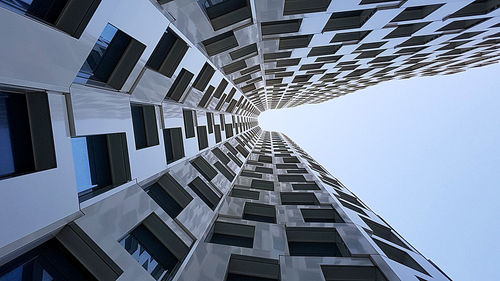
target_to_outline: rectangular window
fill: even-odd
[[[184,189],[169,173],[163,175],[159,180],[148,187],[145,190],[152,199],[172,218],[176,218],[179,213],[193,200],[192,196],[187,193]]]
[[[76,137],[71,139],[77,188],[81,202],[100,194],[116,186],[118,186],[131,180],[129,159],[125,132],[112,134],[96,135],[81,137]]]
[[[208,207],[214,210],[216,206],[217,206],[220,200],[220,198],[200,177],[196,177],[193,181],[188,184],[188,185],[200,198],[200,199],[206,203]]]
[[[110,24],[107,24],[76,77],[74,82],[82,84],[88,84],[113,88],[117,90],[121,89],[143,52],[146,46]]]
[[[161,38],[147,62],[145,67],[155,70],[168,77],[172,77],[172,76],[189,48],[187,44],[181,39],[171,30],[167,28],[167,31],[163,34]]]
[[[220,114],[219,116],[220,120],[221,130],[224,131],[225,127],[225,119],[224,114]]]
[[[163,221],[154,214],[148,217],[138,226],[119,242],[127,251],[146,271],[150,273],[155,280],[169,280],[176,272],[181,262],[187,254],[189,249],[175,233],[163,223]]]
[[[151,105],[131,104],[131,108],[132,118],[136,148],[139,149],[157,145],[159,144],[158,132],[156,116],[155,111],[155,107]]]
[[[0,179],[49,169],[56,168],[57,164],[53,140],[53,136],[48,98],[47,93],[37,93],[33,92],[24,94],[14,92],[0,91]]]
[[[223,164],[219,161],[217,161],[214,165],[217,169],[220,172],[231,182],[232,182],[235,176],[235,174],[230,168]]]
[[[215,222],[213,229],[212,234],[209,240],[210,243],[241,247],[252,248],[253,246],[255,227],[253,226],[236,224],[221,222],[217,221],[219,222]]]
[[[242,219],[269,223],[276,223],[276,212],[275,207],[271,205],[261,204],[257,203],[245,202]]]
[[[331,223],[344,223],[343,219],[342,219],[334,209],[314,209],[310,208],[306,209],[305,208],[301,208],[300,210],[302,214],[304,221],[304,222],[308,222]]]
[[[198,142],[199,150],[200,150],[204,149],[208,147],[208,139],[207,130],[206,126],[198,126],[197,129],[198,138]]]
[[[191,164],[195,167],[197,171],[205,177],[208,181],[211,181],[218,174],[216,170],[210,164],[210,163],[205,160],[202,156],[197,157],[191,161]]]
[[[308,182],[310,183],[292,184],[292,189],[295,190],[320,190],[319,186],[314,182]]]
[[[287,227],[286,230],[289,251],[291,256],[307,256],[330,257],[347,257],[351,255],[335,228],[304,227]]]
[[[174,81],[166,95],[165,99],[170,99],[175,101],[180,102],[182,97],[183,97],[194,75],[194,74],[187,70],[183,68],[178,75]]]
[[[282,192],[280,193],[281,201],[282,205],[319,205],[319,203],[314,193],[308,192]]]
[[[278,175],[278,178],[279,182],[306,182],[306,180],[303,175]]]
[[[221,126],[219,125],[215,125],[214,127],[215,135],[215,139],[216,143],[220,143],[221,141]]]
[[[349,281],[370,280],[381,281],[385,281],[387,280],[378,268],[374,266],[366,266],[344,265],[321,265],[321,268],[325,281],[335,281],[340,280]]]
[[[213,113],[209,112],[207,112],[206,115],[207,119],[208,133],[211,134],[214,132],[214,117]]]
[[[251,186],[251,188],[265,190],[270,191],[274,191],[274,183],[273,181],[261,180],[256,179],[252,179]]]
[[[210,80],[214,74],[216,70],[209,65],[211,64],[205,63],[193,84],[193,87],[201,91],[204,91]]]
[[[237,188],[233,188],[230,194],[231,197],[235,197],[248,199],[259,200],[259,195],[260,193],[256,191],[246,190]]]
[[[232,124],[225,124],[226,138],[226,139],[232,137],[233,135],[233,128]]]
[[[185,134],[187,139],[194,137],[195,137],[195,126],[197,126],[196,111],[187,109],[183,109],[183,118],[184,122]]]
[[[79,1],[81,0],[0,0],[0,7],[8,9],[22,15],[28,16],[50,25],[76,38],[80,38],[81,35],[95,12],[101,1],[102,0]]]
[[[163,130],[164,142],[166,152],[167,164],[174,162],[184,157],[185,155],[182,134],[182,130],[179,126],[178,128],[171,128]]]
[[[280,269],[278,260],[268,259],[259,257],[249,256],[245,256],[234,254],[232,254],[230,258],[229,263],[227,269],[227,273],[225,281],[276,281],[280,280]]]
[[[231,161],[224,152],[217,147],[216,146],[213,150],[212,148],[212,153],[224,164],[226,165]]]

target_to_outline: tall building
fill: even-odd
[[[0,280],[171,280],[186,281],[283,280],[318,281],[343,280],[451,280],[435,264],[422,255],[330,173],[282,133],[261,131],[256,117],[265,110],[323,102],[384,81],[424,75],[450,74],[498,62],[500,33],[500,0],[167,0],[0,0],[0,167]]]

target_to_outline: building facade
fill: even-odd
[[[497,62],[500,27],[498,0],[396,0],[341,1],[337,0],[159,0],[42,0],[26,1],[0,0],[0,94],[0,280],[326,280],[450,280],[439,268],[423,256],[331,174],[282,133],[261,131],[256,118],[264,110],[325,101],[389,79],[403,79],[421,75],[449,74]]]

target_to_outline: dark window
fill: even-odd
[[[132,119],[133,125],[136,148],[139,149],[147,147],[154,146],[159,144],[157,123],[156,120],[155,107],[152,105],[147,105],[131,104]]]
[[[300,163],[300,162],[297,157],[284,157],[283,160],[284,163]]]
[[[276,164],[276,168],[279,169],[295,169],[299,167],[295,164]]]
[[[247,177],[258,178],[262,178],[262,174],[256,173],[252,171],[247,170],[243,170],[240,174],[242,176]]]
[[[255,172],[270,174],[273,174],[273,170],[272,168],[260,167],[255,167]]]
[[[200,150],[204,149],[208,147],[208,139],[207,130],[206,126],[198,126],[197,129],[198,138],[198,142],[199,150]]]
[[[270,205],[256,203],[246,202],[244,207],[243,214],[243,219],[261,222],[272,223],[276,223],[276,214],[275,207]]]
[[[322,12],[326,11],[330,4],[331,0],[285,0],[284,7],[283,15],[305,14],[306,13]]]
[[[204,91],[210,80],[214,74],[215,73],[215,69],[211,67],[208,63],[205,63],[193,84],[193,87],[201,91]]]
[[[230,160],[224,152],[217,147],[213,149],[212,150],[212,151],[214,154],[222,163],[227,165],[231,160]]]
[[[276,281],[280,280],[280,271],[279,264],[277,260],[263,258],[251,256],[245,256],[234,254],[232,254],[230,258],[227,270],[227,276],[225,281]]]
[[[350,281],[368,280],[379,281],[385,281],[387,280],[378,268],[374,266],[363,266],[341,265],[321,265],[321,269],[326,281],[335,281],[339,280]]]
[[[314,193],[298,192],[281,192],[280,196],[282,205],[317,205],[319,204],[317,199]]]
[[[171,86],[169,90],[166,95],[165,99],[170,99],[175,101],[180,102],[180,101],[189,85],[194,75],[194,74],[187,70],[183,68],[181,70]]]
[[[203,181],[200,177],[196,177],[192,182],[187,185],[200,197],[200,199],[206,203],[208,207],[214,210],[215,208],[218,204],[220,200],[220,197]]]
[[[171,128],[163,130],[164,142],[166,152],[167,164],[169,164],[182,158],[185,156],[182,134],[182,130],[179,126],[179,128]]]
[[[425,274],[429,275],[426,270],[407,253],[407,252],[394,247],[378,240],[374,240],[374,241],[380,248],[388,258],[404,265],[415,270]]]
[[[255,228],[254,226],[235,224],[222,222],[216,222],[214,225],[212,234],[209,240],[210,243],[220,244],[225,245],[242,247],[251,248],[253,247],[253,240],[254,236]]]
[[[100,86],[108,86],[115,89],[120,90],[142,54],[146,46],[113,26],[108,23],[97,41],[76,77],[75,82],[83,84],[92,84]]]
[[[293,191],[294,190],[320,190],[319,186],[314,182],[308,182],[310,183],[292,184]]]
[[[340,236],[334,228],[294,227],[288,227],[286,232],[289,250],[291,256],[308,256],[331,257],[346,257],[350,255]]]
[[[193,198],[184,189],[170,174],[164,174],[158,181],[154,183],[150,186],[145,189],[151,198],[172,218],[176,218],[179,213],[190,203]]]
[[[235,197],[249,199],[257,200],[259,199],[259,195],[260,193],[256,191],[246,190],[237,188],[233,188],[230,195],[231,197]]]
[[[233,133],[233,128],[232,124],[225,124],[226,138],[226,139],[232,137],[234,132]]]
[[[57,239],[53,239],[32,250],[0,268],[0,280],[82,280],[97,280]]]
[[[274,183],[273,181],[261,180],[256,179],[252,179],[251,186],[251,188],[265,190],[270,191],[274,191]]]
[[[211,134],[214,132],[214,117],[213,113],[209,112],[207,112],[206,115],[207,119],[208,133]]]
[[[272,164],[273,160],[272,162],[272,156],[270,156],[260,155],[258,158],[258,160],[259,162]]]
[[[240,167],[243,165],[243,162],[236,156],[232,153],[230,152],[228,152],[228,156],[234,163]]]
[[[77,185],[80,201],[84,201],[108,190],[131,180],[128,152],[125,133],[117,133],[113,134],[97,135],[82,137],[76,137],[71,139]]]
[[[278,175],[278,178],[279,182],[306,182],[306,180],[303,175]]]
[[[80,38],[80,37],[101,1],[99,0],[82,1],[78,0],[0,0],[0,7],[8,9],[22,15],[27,15],[50,25],[76,38]]]
[[[219,125],[215,125],[214,127],[215,135],[215,139],[216,143],[222,142],[221,141],[221,126]]]
[[[195,137],[195,126],[197,125],[196,112],[197,111],[187,109],[183,109],[183,118],[184,122],[185,134],[187,139],[190,138]]]
[[[228,180],[232,182],[235,176],[235,174],[230,168],[223,164],[219,161],[217,161],[214,165]]]
[[[151,274],[154,279],[159,280],[166,280],[175,274],[181,261],[187,254],[189,249],[175,233],[170,230],[156,215],[152,215],[147,218],[124,238],[119,242],[132,256],[136,260],[140,263],[143,268]]]
[[[363,217],[361,217],[361,218],[368,226],[373,234],[386,240],[394,243],[400,246],[408,249],[407,245],[401,241],[401,239],[394,234],[390,228],[382,225]]]
[[[48,98],[47,93],[31,93],[23,94],[0,91],[0,179],[49,169],[56,168],[57,165],[53,140],[53,136]]]
[[[223,28],[244,20],[251,17],[251,12],[250,7],[247,0],[203,0],[203,4],[212,26],[216,31]]]
[[[344,223],[343,219],[342,219],[334,209],[310,209],[300,208],[304,221],[307,222],[332,223]]]
[[[146,64],[146,66],[154,70],[159,72],[168,77],[172,77],[176,69],[185,55],[188,49],[188,45],[173,32],[169,29],[166,30],[168,31],[164,33]]]
[[[210,165],[210,163],[205,160],[202,156],[197,157],[191,161],[191,164],[195,167],[197,171],[203,175],[208,181],[210,181],[217,175],[217,171]]]

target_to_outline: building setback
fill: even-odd
[[[0,127],[0,280],[183,280],[187,281],[282,280],[318,281],[343,280],[450,280],[437,266],[423,256],[330,173],[282,133],[261,131],[256,118],[263,111],[326,101],[384,81],[427,75],[445,75],[498,62],[500,33],[500,0],[365,0],[351,1],[329,0],[161,0],[45,0],[23,1],[0,0]]]

